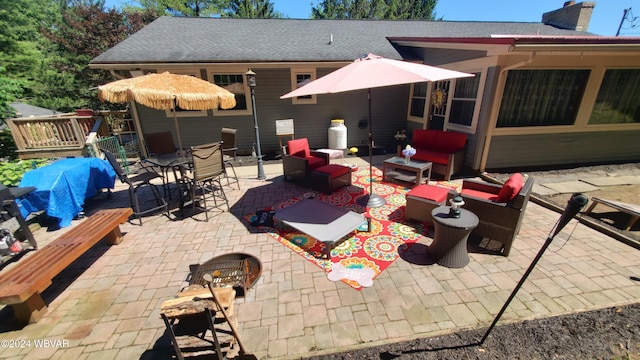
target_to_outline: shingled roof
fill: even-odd
[[[145,63],[164,63],[187,62],[191,63],[298,62],[350,61],[360,54],[371,53],[394,59],[401,58],[387,38],[396,37],[468,38],[473,37],[488,38],[494,35],[551,35],[562,36],[591,35],[584,32],[559,29],[542,23],[500,22],[418,21],[364,20],[235,19],[218,18],[160,17],[136,33],[92,60],[92,64]]]

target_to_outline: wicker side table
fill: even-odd
[[[466,266],[469,262],[469,258],[467,250],[467,239],[472,230],[478,225],[479,219],[474,213],[464,209],[460,209],[461,213],[459,218],[449,217],[449,206],[439,206],[432,210],[432,216],[434,224],[434,239],[427,251],[429,257],[440,265],[452,268],[460,268]]]

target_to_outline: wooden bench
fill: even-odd
[[[599,203],[605,205],[612,208],[616,210],[630,215],[630,218],[626,225],[624,230],[629,231],[635,224],[640,218],[640,206],[611,200],[604,199],[596,197],[591,198],[592,203],[591,204],[585,213],[591,213],[595,207]]]
[[[53,278],[57,275],[103,238],[111,245],[119,244],[123,239],[119,225],[127,221],[132,212],[131,208],[117,208],[100,210],[68,231],[55,240],[43,247],[27,255],[14,266],[0,272],[0,304],[12,305],[16,318],[21,324],[36,323],[48,309],[40,294],[51,285]]]

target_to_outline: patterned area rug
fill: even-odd
[[[339,280],[358,290],[372,285],[375,278],[400,257],[400,254],[426,234],[427,224],[413,221],[405,222],[404,217],[405,194],[411,189],[403,186],[381,181],[382,172],[374,167],[374,192],[386,200],[386,204],[382,207],[367,209],[358,203],[358,199],[369,192],[369,168],[353,172],[353,185],[341,189],[329,195],[313,191],[306,192],[294,198],[287,200],[255,214],[250,214],[245,219],[254,225],[260,217],[291,205],[302,200],[312,198],[362,214],[371,219],[369,232],[366,222],[332,250],[330,260],[326,258],[325,244],[280,222],[276,219],[267,226],[258,227],[279,242],[318,266],[326,272],[329,280],[335,281]],[[430,184],[455,189],[460,185],[455,182],[430,182]]]

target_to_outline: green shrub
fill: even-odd
[[[0,164],[0,182],[6,186],[18,186],[25,172],[44,166],[50,163],[50,159],[30,159],[28,160],[16,160],[4,162]]]
[[[6,129],[0,130],[0,159],[6,158],[7,159],[16,159],[16,146],[11,133],[8,128],[4,128]]]

